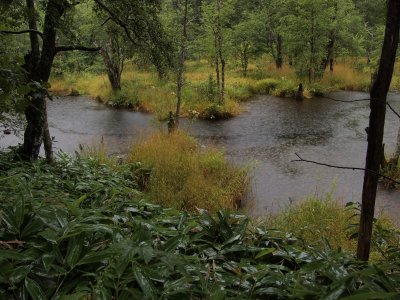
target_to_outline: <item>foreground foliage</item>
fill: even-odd
[[[40,162],[30,165],[11,161],[10,155],[0,154],[0,299],[187,299],[336,299],[344,297],[348,299],[395,299],[399,297],[400,276],[399,248],[391,248],[386,261],[373,266],[355,261],[352,255],[331,249],[326,243],[324,248],[313,248],[289,235],[282,235],[279,231],[253,226],[246,217],[225,211],[212,215],[204,211],[193,214],[180,212],[143,201],[137,183],[146,171],[140,164],[102,164],[91,158],[72,159],[62,154],[53,167]]]

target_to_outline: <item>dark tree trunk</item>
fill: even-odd
[[[369,260],[376,195],[379,176],[376,174],[379,170],[382,157],[382,148],[386,109],[386,100],[392,78],[399,38],[400,18],[400,1],[396,0],[388,0],[387,7],[387,13],[386,28],[378,73],[371,90],[370,94],[371,98],[370,105],[371,109],[368,138],[368,145],[365,170],[371,170],[365,172],[362,199],[362,203],[357,252],[357,258],[364,261]]]
[[[224,105],[225,97],[225,64],[226,66],[225,58],[223,52],[223,38],[222,34],[221,13],[221,4],[222,6],[221,0],[216,0],[217,8],[216,40],[217,44],[217,54],[219,61],[221,65],[221,78],[219,103]]]
[[[327,47],[327,51],[326,58],[323,60],[322,65],[322,74],[327,68],[329,63],[330,72],[333,72],[334,64],[334,41],[335,40],[331,39]]]
[[[181,105],[182,95],[183,81],[184,67],[186,55],[186,44],[188,36],[187,34],[188,16],[188,0],[185,0],[184,5],[184,14],[182,24],[182,36],[181,47],[180,51],[179,62],[177,78],[177,104],[175,116],[175,125],[179,127],[179,121]]]
[[[218,49],[217,34],[218,33],[214,32],[214,39],[215,55],[214,60],[215,58],[215,63],[216,79],[217,87],[218,97],[220,97],[221,90],[220,77],[220,71],[219,60]]]
[[[282,36],[278,34],[276,38],[276,60],[275,58],[276,63],[276,67],[277,69],[281,69],[283,65],[283,61],[282,44]]]
[[[248,64],[249,60],[248,55],[248,45],[245,43],[242,47],[240,57],[241,55],[241,59],[242,71],[244,77],[247,77]]]
[[[114,32],[108,34],[110,36],[109,40],[100,51],[102,58],[107,70],[107,75],[113,91],[117,91],[121,90],[121,77],[124,66],[124,58],[118,37]]]
[[[40,54],[38,35],[34,33],[30,33],[31,47],[31,52],[26,56],[25,67],[27,70],[29,80],[37,82],[48,82],[56,50],[56,29],[60,19],[67,5],[63,0],[54,0],[48,2],[46,9],[43,37],[42,50]],[[52,144],[48,127],[46,107],[46,94],[42,91],[34,91],[27,95],[30,102],[26,109],[25,114],[27,121],[27,126],[24,135],[24,142],[22,150],[22,155],[27,159],[37,159],[44,136],[46,135],[46,145],[45,150],[47,159],[51,161],[53,157],[52,148]],[[28,21],[30,29],[37,30],[36,19],[36,12],[33,0],[27,0]]]

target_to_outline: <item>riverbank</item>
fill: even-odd
[[[294,97],[297,91],[299,82],[303,82],[305,90],[304,95],[308,98],[339,90],[356,91],[368,91],[371,79],[370,69],[359,60],[337,62],[333,73],[327,72],[323,78],[312,84],[307,83],[307,80],[299,80],[293,69],[286,65],[278,71],[271,63],[258,63],[249,66],[247,77],[243,77],[240,68],[228,68],[226,76],[226,100],[224,105],[217,105],[217,90],[213,68],[205,61],[196,61],[188,62],[186,68],[186,80],[183,90],[182,116],[187,117],[199,116],[200,118],[207,119],[227,118],[236,116],[242,112],[242,107],[240,103],[258,94],[269,94],[280,97]],[[51,79],[51,91],[57,95],[74,95],[83,94],[113,107],[123,107],[135,110],[154,113],[159,120],[166,119],[169,111],[175,111],[176,101],[176,86],[174,82],[174,77],[171,73],[169,80],[159,80],[156,72],[148,69],[140,69],[131,63],[128,63],[122,75],[122,90],[117,92],[112,91],[106,75],[99,75],[88,73],[67,73]],[[399,79],[395,75],[392,86],[392,90],[397,90],[400,85]]]
[[[255,222],[233,211],[221,210],[211,214],[199,208],[199,212],[189,213],[154,204],[151,199],[145,200],[140,188],[143,169],[139,163],[121,163],[115,160],[104,161],[100,156],[71,158],[62,154],[52,167],[41,160],[32,164],[13,161],[12,156],[0,153],[0,165],[0,222],[6,230],[0,231],[0,259],[1,263],[0,294],[6,298],[18,298],[22,294],[44,299],[52,297],[95,298],[230,298],[258,299],[263,296],[278,299],[298,298],[319,299],[335,294],[335,299],[353,295],[364,299],[377,294],[379,298],[399,296],[399,254],[398,231],[385,225],[375,227],[373,255],[374,261],[371,265],[358,263],[349,250],[337,249],[337,241],[332,241],[326,232],[343,232],[342,223],[349,225],[352,220],[343,218],[347,213],[337,213],[331,209],[332,203],[326,205],[320,201],[314,201],[298,209],[288,210],[282,221],[295,220],[300,214],[310,225],[296,229],[306,231],[309,237],[299,238],[294,234],[276,227],[271,228],[265,221]],[[318,218],[309,219],[314,209],[319,213]],[[330,222],[336,222],[336,227],[324,228]],[[315,226],[322,230],[309,230]]]

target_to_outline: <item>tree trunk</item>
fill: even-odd
[[[40,54],[39,42],[36,34],[30,32],[31,52],[25,58],[25,68],[28,73],[28,77],[31,81],[40,82],[48,82],[52,65],[56,51],[55,47],[56,37],[56,28],[67,4],[62,0],[53,0],[48,2],[45,15],[42,50]],[[39,154],[41,145],[45,134],[47,135],[45,149],[47,160],[53,160],[52,143],[48,127],[45,93],[41,90],[30,92],[27,97],[30,101],[28,106],[25,111],[25,115],[27,120],[27,126],[24,135],[24,143],[22,149],[22,156],[27,160],[37,159]],[[29,28],[37,31],[36,12],[33,0],[27,0],[26,3]]]
[[[223,53],[223,38],[222,34],[221,13],[221,0],[216,0],[217,6],[217,22],[216,26],[217,26],[216,30],[217,36],[217,48],[218,58],[220,62],[221,66],[221,80],[220,97],[219,101],[221,105],[224,104],[225,92],[225,59]]]
[[[218,96],[219,98],[220,96],[221,87],[220,82],[220,75],[219,60],[218,51],[217,34],[218,33],[214,32],[214,38],[215,56],[215,63],[216,79]]]
[[[327,51],[326,58],[323,60],[322,65],[322,72],[324,72],[327,68],[329,63],[330,71],[331,72],[333,72],[334,62],[334,41],[332,38],[329,42],[329,43],[327,46]]]
[[[248,55],[248,46],[246,43],[242,43],[244,44],[241,47],[241,55],[240,53],[241,58],[242,72],[244,77],[247,77],[248,63],[249,60]]]
[[[283,65],[283,61],[282,46],[282,36],[278,34],[276,40],[276,67],[277,69],[281,69]]]
[[[187,30],[188,20],[188,0],[185,0],[184,5],[184,14],[182,24],[182,37],[180,53],[178,70],[177,79],[177,104],[175,118],[175,125],[179,127],[179,121],[181,105],[181,104],[183,81],[184,68],[186,53]]]
[[[113,91],[117,91],[121,90],[121,77],[124,65],[124,58],[120,44],[118,40],[118,36],[114,36],[110,36],[109,41],[103,47],[100,52],[107,70],[107,75]],[[111,35],[114,33],[109,33]]]
[[[386,28],[378,73],[370,93],[371,98],[370,105],[371,110],[369,126],[368,141],[368,145],[365,170],[371,170],[365,172],[364,183],[363,187],[360,223],[357,252],[357,258],[364,261],[368,261],[370,252],[373,223],[376,196],[379,176],[375,172],[379,172],[382,155],[382,147],[384,131],[386,108],[386,100],[392,78],[399,38],[400,18],[400,1],[396,0],[388,0],[387,7],[387,13]]]

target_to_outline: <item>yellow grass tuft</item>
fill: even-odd
[[[226,159],[223,152],[210,148],[202,149],[194,139],[181,131],[177,131],[172,134],[157,133],[135,144],[128,157],[129,162],[141,161],[144,165],[152,168],[152,173],[147,191],[149,198],[158,203],[170,207],[191,211],[200,208],[216,211],[223,208],[236,209],[247,187],[247,171],[231,165]]]

